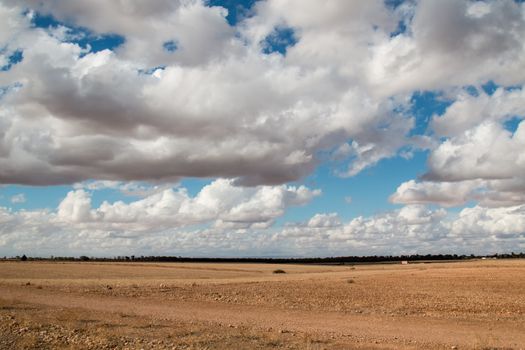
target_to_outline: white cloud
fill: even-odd
[[[304,255],[360,255],[383,254],[381,255],[440,253],[491,253],[501,251],[519,251],[525,247],[525,212],[523,206],[493,209],[479,207],[465,208],[458,214],[448,213],[443,209],[432,210],[420,205],[409,205],[397,210],[368,217],[358,217],[340,225],[321,228],[302,225],[288,226],[273,235],[272,239],[276,244],[289,247],[289,251]]]
[[[474,128],[484,122],[503,122],[517,116],[525,116],[525,92],[522,88],[509,91],[499,88],[492,95],[488,95],[482,91],[476,96],[463,92],[456,97],[454,103],[446,110],[445,114],[439,117],[434,117],[432,121],[432,128],[439,136],[456,137],[468,130]]]
[[[317,214],[312,217],[307,223],[307,227],[312,228],[323,228],[340,226],[341,222],[337,214],[338,213],[330,213],[328,214]]]
[[[92,220],[91,205],[91,199],[89,195],[86,191],[82,190],[78,190],[74,191],[70,191],[67,195],[61,202],[59,205],[57,214],[60,219],[64,219],[73,222],[84,222]]]
[[[206,6],[200,1],[161,1],[157,3],[89,1],[18,2],[3,0],[0,15],[7,18],[0,43],[11,50],[22,49],[24,60],[0,76],[0,86],[19,86],[2,97],[3,108],[0,117],[0,182],[40,185],[71,183],[92,179],[111,181],[162,181],[172,183],[183,177],[216,177],[237,178],[244,185],[279,184],[301,178],[313,171],[319,162],[319,153],[337,149],[347,143],[354,146],[346,159],[348,166],[341,174],[351,176],[406,147],[425,147],[419,138],[408,136],[414,121],[405,113],[396,112],[414,90],[447,88],[469,84],[478,85],[490,79],[505,85],[522,83],[524,67],[522,38],[525,32],[522,5],[509,0],[496,2],[487,7],[472,6],[466,1],[446,1],[438,6],[430,0],[404,5],[392,12],[382,1],[352,2],[338,1],[322,6],[313,1],[269,1],[257,3],[252,16],[233,28],[226,21],[224,8]],[[88,52],[75,44],[60,41],[68,38],[63,27],[46,30],[31,27],[28,17],[21,14],[25,8],[54,16],[68,25],[83,26],[100,35],[111,33],[123,36],[125,43],[113,51]],[[298,40],[285,56],[263,54],[261,41],[277,26],[292,27]],[[391,37],[400,19],[406,22],[407,32]],[[178,48],[173,53],[163,49],[163,42],[174,41]],[[152,75],[139,73],[160,66]]]
[[[390,198],[390,202],[401,204],[420,204],[435,203],[446,207],[464,205],[472,198],[474,190],[480,186],[480,181],[450,182],[417,182],[414,180],[410,180],[401,184]]]
[[[58,208],[57,219],[62,222],[73,224],[89,225],[96,228],[108,228],[134,232],[165,229],[200,224],[205,224],[215,222],[215,226],[245,228],[262,225],[266,227],[270,226],[276,218],[281,217],[287,207],[307,204],[311,199],[320,194],[320,190],[311,190],[303,186],[297,187],[283,185],[279,186],[236,187],[231,180],[219,179],[206,186],[194,197],[190,197],[185,188],[174,189],[170,188],[152,194],[142,199],[129,203],[119,201],[111,203],[105,201],[97,208],[92,208],[90,194],[82,189],[69,192]]]
[[[22,193],[14,195],[10,199],[11,203],[16,204],[24,203],[26,202],[26,198],[24,194]]]
[[[431,253],[486,254],[500,252],[520,251],[525,249],[525,209],[523,205],[505,208],[486,209],[478,206],[463,209],[459,214],[449,213],[442,209],[432,210],[422,206],[416,205],[368,217],[360,217],[341,223],[336,214],[317,214],[304,223],[290,224],[283,228],[262,226],[254,227],[216,226],[208,227],[190,226],[167,228],[159,226],[143,227],[148,232],[136,234],[123,229],[121,224],[114,221],[112,225],[67,225],[54,213],[46,211],[29,211],[13,212],[0,207],[0,254],[7,255],[25,254],[38,255],[57,255],[56,247],[60,247],[60,255],[123,255],[140,254],[200,256],[317,256],[421,254]],[[166,218],[157,212],[159,222]]]
[[[385,95],[402,91],[425,90],[437,90],[457,86],[474,85],[478,86],[490,80],[502,85],[522,84],[525,79],[525,49],[522,38],[525,32],[525,23],[523,13],[523,5],[513,1],[492,1],[489,6],[482,8],[485,14],[481,15],[481,5],[477,2],[449,0],[439,1],[423,0],[417,2],[413,17],[405,33],[384,41],[373,48],[374,52],[369,70],[372,83]]]
[[[466,93],[460,93],[456,101],[440,117],[434,116],[432,126],[438,135],[447,137],[432,150],[428,158],[428,172],[422,176],[423,181],[417,182],[413,180],[401,184],[390,198],[391,202],[404,204],[433,203],[445,206],[459,206],[473,200],[484,206],[491,207],[520,205],[525,203],[525,159],[522,152],[525,147],[525,122],[517,120],[515,130],[507,130],[504,123],[513,118],[525,116],[525,101],[522,88],[508,91],[499,88],[490,96],[481,91],[476,97]]]
[[[475,237],[481,233],[486,235],[490,235],[490,239],[516,239],[522,243],[525,237],[525,205],[506,208],[492,208],[488,209],[477,206],[472,208],[466,208],[461,211],[457,220],[452,223],[451,228],[451,234],[458,237],[469,235]]]
[[[126,40],[123,46],[119,48],[118,53],[120,57],[152,67],[167,64],[180,63],[193,65],[206,63],[220,55],[222,51],[236,49],[231,40],[235,34],[225,20],[226,11],[219,7],[212,8],[204,6],[203,1],[168,1],[163,0],[147,4],[141,1],[115,2],[108,3],[104,1],[76,2],[66,1],[41,2],[36,4],[32,1],[25,1],[25,5],[40,13],[53,15],[59,20],[87,28],[98,34],[104,34],[109,33],[122,35]],[[170,41],[176,42],[178,49],[173,53],[164,49],[163,44]]]
[[[414,180],[410,180],[401,184],[393,195],[390,196],[390,202],[400,204],[437,204],[445,207],[462,206],[472,201],[477,202],[484,207],[507,207],[520,205],[525,203],[525,179],[522,177],[516,177],[511,179],[493,180],[466,180],[454,182],[433,182],[427,181],[417,182]]]
[[[75,2],[58,0],[45,2],[0,0],[0,65],[4,66],[14,52],[22,50],[23,60],[0,74],[0,183],[40,185],[77,184],[54,212],[3,213],[2,246],[13,247],[36,231],[51,242],[67,241],[72,229],[77,241],[68,243],[72,252],[83,243],[109,250],[117,244],[137,244],[129,235],[157,227],[155,235],[138,239],[145,246],[177,246],[207,249],[215,244],[226,252],[234,237],[248,252],[257,242],[267,249],[284,237],[297,237],[292,243],[305,252],[327,244],[326,252],[347,247],[364,250],[368,239],[371,250],[384,250],[401,236],[408,237],[399,249],[431,248],[426,241],[443,240],[453,248],[447,225],[438,224],[443,212],[424,209],[422,203],[456,206],[475,201],[480,206],[464,213],[465,221],[481,213],[497,220],[503,233],[513,225],[502,217],[514,218],[519,229],[521,212],[515,210],[525,203],[525,122],[521,122],[515,132],[504,129],[504,122],[525,113],[523,86],[525,79],[525,4],[507,0],[489,2],[412,0],[392,10],[381,0],[354,2],[335,0],[322,5],[316,0],[269,0],[256,3],[251,16],[232,28],[227,22],[225,9],[205,6],[204,1],[109,2],[101,0]],[[304,204],[319,193],[311,189],[281,185],[307,176],[327,157],[344,166],[339,175],[352,176],[388,157],[410,156],[415,149],[429,149],[428,172],[421,179],[403,182],[391,198],[392,202],[411,205],[398,211],[343,223],[335,214],[320,214],[298,227],[287,226],[277,233],[271,224],[290,206]],[[432,118],[429,135],[410,135],[416,121],[408,112],[414,91],[441,90],[454,101],[442,116]],[[92,52],[74,43],[76,25],[86,28],[95,35],[115,34],[124,37],[124,43],[115,49]],[[297,41],[285,54],[264,54],[265,38],[277,28],[291,28]],[[89,191],[101,188],[113,188],[143,199],[128,203],[105,203],[93,209]],[[219,178],[194,197],[174,185],[183,177]],[[36,12],[52,15],[65,25],[46,29],[32,27],[31,18]],[[495,230],[483,225],[481,237],[494,237],[491,243],[481,242],[483,250],[496,242]],[[490,97],[479,88],[488,80],[502,86]],[[460,91],[469,84],[478,90],[477,97]],[[19,240],[9,232],[18,226],[25,232]],[[215,234],[229,232],[233,235],[224,241]],[[400,20],[407,29],[394,35]],[[177,47],[173,52],[163,47],[169,41]],[[176,227],[175,238],[165,232]],[[192,224],[211,227],[188,229]],[[265,232],[258,241],[255,232]]]
[[[491,122],[485,122],[458,136],[445,141],[437,149],[433,151],[429,158],[429,170],[424,178],[451,181],[457,181],[475,179],[510,179],[523,176],[525,172],[525,158],[523,152],[525,148],[525,123],[521,122],[514,133],[507,131],[499,124]]]
[[[7,158],[1,160],[0,181],[35,184],[49,184],[75,182],[90,179],[118,181],[125,180],[156,180],[172,182],[184,176],[240,178],[239,182],[248,185],[282,183],[302,177],[313,170],[317,163],[315,155],[319,150],[333,148],[355,134],[365,125],[373,126],[376,118],[388,123],[388,111],[377,101],[362,101],[362,91],[335,86],[329,71],[315,69],[305,70],[284,61],[281,57],[267,56],[245,45],[231,33],[230,41],[239,47],[228,51],[229,57],[215,56],[212,63],[200,64],[192,59],[190,67],[183,62],[162,62],[167,67],[152,76],[138,73],[150,66],[136,59],[145,55],[126,55],[127,45],[132,45],[134,29],[149,25],[150,20],[135,23],[132,11],[133,28],[99,24],[105,17],[92,21],[97,30],[113,30],[126,36],[126,45],[114,53],[109,50],[86,54],[77,45],[64,43],[41,30],[26,28],[13,44],[24,49],[24,60],[7,73],[8,80],[20,82],[22,89],[3,98],[8,107],[0,116],[5,123],[4,142]],[[78,5],[57,3],[53,8],[59,18],[63,15],[83,25],[90,23],[92,8],[76,12]],[[200,11],[218,11],[190,2],[186,5],[174,8],[174,17],[200,6]],[[192,29],[183,26],[170,32],[183,33]],[[98,3],[82,3],[83,7],[96,7]],[[356,119],[349,125],[347,115],[355,115]],[[150,47],[143,47],[142,51],[151,52]],[[328,91],[333,92],[333,97],[326,98]],[[212,33],[216,33],[215,28],[207,28]]]

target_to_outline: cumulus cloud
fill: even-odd
[[[337,213],[331,213],[327,214],[317,214],[312,217],[307,223],[307,227],[312,228],[320,228],[333,227],[340,226],[341,222],[339,218]]]
[[[291,247],[290,251],[298,252],[305,255],[312,255],[321,252],[325,255],[378,254],[448,253],[452,252],[459,253],[506,251],[521,250],[525,245],[524,205],[506,208],[489,209],[478,206],[464,209],[458,214],[448,213],[443,209],[432,210],[422,205],[409,205],[400,209],[368,217],[358,217],[340,225],[323,227],[304,225],[287,226],[273,235],[272,240],[285,243]],[[310,221],[314,220],[327,214],[317,214]]]
[[[436,2],[431,0],[424,0],[416,2],[411,12],[411,19],[405,32],[375,47],[370,68],[371,81],[382,93],[389,94],[403,90],[436,90],[448,88],[452,86],[479,85],[491,80],[505,86],[516,84],[521,85],[525,79],[525,63],[524,46],[522,38],[525,28],[522,4],[512,1],[489,1],[484,5],[480,2],[448,0]]]
[[[114,51],[87,52],[75,43],[65,43],[48,31],[31,27],[28,17],[13,16],[14,21],[18,20],[22,29],[12,30],[13,38],[7,44],[23,50],[24,59],[4,75],[6,83],[17,83],[20,89],[4,96],[4,103],[10,107],[2,111],[4,156],[1,161],[0,181],[7,183],[48,184],[75,182],[89,179],[112,180],[157,180],[173,182],[184,176],[238,178],[237,182],[244,185],[277,184],[297,179],[311,172],[317,164],[316,154],[321,150],[332,148],[380,120],[388,123],[389,111],[380,101],[365,101],[363,93],[352,84],[339,85],[326,69],[304,69],[280,56],[263,54],[259,45],[246,45],[250,30],[244,29],[245,37],[239,37],[226,22],[224,10],[208,7],[199,1],[163,2],[149,8],[137,3],[114,3],[102,12],[100,2],[74,3],[57,1],[52,3],[25,4],[33,10],[79,26],[84,26],[96,33],[115,33],[123,36],[126,42]],[[178,44],[175,52],[165,52],[161,44],[168,39]],[[6,1],[1,10],[22,13],[23,6],[15,7]],[[151,75],[143,73],[152,67],[159,67]],[[177,38],[165,37],[177,33]]]
[[[279,186],[238,187],[234,185],[232,180],[219,179],[206,186],[194,197],[189,196],[185,188],[167,189],[154,193],[142,199],[128,203],[120,201],[112,203],[105,201],[97,208],[92,208],[90,194],[83,189],[74,190],[69,192],[59,205],[56,219],[62,222],[98,228],[109,228],[132,232],[166,229],[199,224],[214,223],[216,227],[233,227],[237,228],[264,227],[270,226],[276,218],[281,217],[287,207],[307,204],[311,199],[320,194],[320,190],[311,190],[303,186],[297,187],[283,185]]]
[[[63,1],[41,2],[3,0],[0,6],[3,27],[0,43],[9,52],[20,49],[24,59],[0,75],[0,86],[5,87],[0,115],[0,182],[39,185],[71,183],[92,179],[115,181],[155,181],[174,182],[183,177],[215,177],[236,178],[241,185],[279,184],[298,179],[312,172],[321,160],[318,154],[351,145],[347,157],[348,168],[341,175],[351,176],[387,157],[394,157],[402,147],[422,147],[420,142],[409,134],[414,120],[399,109],[414,90],[443,88],[481,83],[491,79],[503,85],[522,83],[524,68],[522,37],[525,32],[522,5],[510,0],[491,3],[485,6],[464,1],[447,1],[439,5],[431,1],[411,2],[392,10],[381,1],[354,2],[336,1],[321,6],[315,1],[267,1],[255,3],[252,16],[232,27],[226,21],[227,10],[219,6],[209,7],[202,1],[162,1],[146,5],[138,1],[109,3],[102,1],[77,2]],[[93,36],[120,35],[124,42],[112,50],[95,51],[82,46],[71,37],[80,26]],[[277,28],[291,28],[297,41],[285,54],[265,52],[265,39]],[[50,15],[63,24],[59,27],[35,28],[30,21],[37,15]],[[407,30],[394,35],[399,21],[406,23]]]
[[[486,181],[485,187],[502,192],[508,192],[503,189],[511,187],[513,192],[518,191],[524,193],[523,182],[525,171],[525,159],[523,153],[525,146],[525,123],[521,122],[514,133],[504,129],[502,125],[492,122],[485,122],[469,130],[460,135],[447,140],[431,153],[429,157],[429,170],[424,179],[443,181],[466,181],[478,179]]]
[[[439,224],[443,211],[430,211],[420,205],[460,206],[473,201],[480,205],[464,216],[471,219],[479,211],[494,219],[498,215],[519,219],[525,199],[525,122],[518,122],[515,131],[505,123],[525,115],[523,84],[525,78],[525,4],[515,1],[407,1],[393,8],[381,0],[365,1],[268,0],[256,2],[248,17],[231,26],[226,19],[227,10],[219,6],[208,6],[206,0],[160,1],[146,4],[142,1],[0,1],[0,183],[37,185],[76,184],[55,212],[2,213],[4,246],[15,244],[9,230],[22,226],[29,237],[31,229],[43,224],[42,234],[52,241],[54,228],[68,236],[67,225],[76,230],[79,241],[110,246],[110,242],[132,242],[125,232],[145,232],[158,225],[155,238],[141,238],[143,246],[158,246],[158,242],[174,242],[166,232],[175,228],[178,242],[192,242],[181,246],[205,248],[207,242],[214,242],[226,251],[235,237],[248,251],[255,241],[265,247],[292,236],[305,252],[328,241],[327,252],[343,240],[358,251],[369,239],[377,251],[387,248],[398,236],[388,236],[388,230],[409,237],[402,249],[410,249],[425,240],[452,240],[446,232],[452,227]],[[283,185],[311,174],[321,162],[333,162],[338,175],[351,177],[387,158],[410,155],[416,150],[429,150],[428,171],[421,178],[401,183],[390,201],[410,205],[398,211],[343,223],[336,214],[320,214],[296,227],[286,226],[279,232],[271,225],[290,206],[304,204],[320,193],[307,188]],[[410,113],[411,97],[418,91],[440,90],[452,102],[443,115],[433,117],[424,136],[413,132],[418,123]],[[108,187],[141,199],[92,206],[90,191]],[[175,185],[184,177],[219,178],[193,197]],[[44,28],[34,25],[39,16],[50,16],[59,24]],[[89,46],[90,41],[119,38],[104,50]],[[489,81],[500,87],[490,95],[481,87]],[[294,38],[290,43],[277,36],[284,31]],[[285,50],[273,50],[271,40],[286,46]],[[225,240],[214,234],[228,232],[234,235]],[[261,242],[253,237],[263,231]]]
[[[468,180],[453,182],[438,182],[424,181],[418,182],[414,180],[410,180],[401,184],[397,189],[395,193],[390,196],[390,202],[398,204],[437,204],[446,207],[451,207],[464,205],[470,202],[477,202],[484,207],[506,207],[519,205],[525,203],[525,180],[522,176],[517,178],[498,180]]]
[[[441,144],[430,154],[428,162],[429,170],[423,177],[423,181],[419,182],[412,180],[401,184],[390,198],[391,202],[404,204],[423,203],[434,203],[446,206],[456,206],[465,204],[470,201],[475,201],[486,207],[513,206],[525,203],[525,170],[523,158],[525,123],[521,122],[514,133],[507,130],[500,124],[491,122],[481,124],[456,137],[451,138]]]
[[[499,88],[490,96],[482,90],[480,91],[476,89],[476,94],[471,94],[464,91],[459,94],[455,97],[455,101],[446,111],[442,116],[434,117],[432,121],[432,128],[439,136],[454,137],[460,136],[464,132],[473,128],[484,122],[490,122],[501,123],[518,116],[525,116],[525,92],[522,88],[509,90]]]
[[[462,205],[472,198],[472,192],[481,184],[475,181],[455,182],[417,182],[414,180],[410,180],[401,184],[390,198],[390,202],[401,204],[420,204],[435,203],[447,207]]]
[[[129,253],[128,249],[138,249],[142,252],[172,252],[175,246],[186,254],[193,252],[217,256],[218,252],[236,255],[243,250],[248,256],[257,250],[255,235],[261,229],[263,233],[272,229],[273,224],[289,207],[306,205],[315,197],[320,195],[320,191],[300,186],[271,186],[239,187],[234,185],[233,180],[219,179],[202,188],[195,196],[190,196],[185,188],[177,187],[154,192],[144,198],[129,202],[117,201],[112,203],[105,201],[97,207],[92,206],[92,192],[84,187],[70,191],[60,203],[55,211],[45,210],[30,210],[16,211],[0,207],[0,251],[7,255],[20,250],[42,255],[48,254],[55,255],[58,246],[63,254],[112,254],[119,251]]]
[[[133,1],[108,3],[104,1],[76,2],[64,1],[42,2],[36,4],[32,1],[25,1],[25,5],[33,10],[45,15],[51,15],[60,21],[87,28],[100,35],[108,33],[121,35],[125,38],[125,42],[118,50],[119,56],[153,67],[166,64],[181,63],[192,65],[202,64],[221,55],[222,51],[236,49],[231,40],[235,31],[224,21],[227,11],[220,7],[206,7],[203,1],[157,1],[153,4],[133,0]],[[175,42],[177,49],[174,53],[164,47],[166,42]]]
[[[453,16],[447,17],[446,22],[454,19],[454,23],[436,28],[431,25],[419,24],[425,27],[425,37],[438,39],[426,41],[433,46],[426,46],[437,55],[451,55],[453,65],[471,64],[482,61],[485,69],[466,69],[438,82],[447,82],[449,89],[456,78],[464,79],[463,85],[471,84],[470,88],[449,96],[453,101],[442,116],[433,116],[430,127],[441,140],[432,150],[428,159],[428,172],[422,176],[422,181],[411,180],[400,185],[390,199],[393,203],[433,203],[445,206],[456,206],[475,201],[486,207],[513,206],[525,203],[523,156],[524,123],[518,120],[516,130],[506,128],[505,123],[514,118],[524,118],[525,106],[523,92],[523,45],[515,35],[523,29],[523,12],[514,8],[517,4],[509,2],[445,2],[445,6],[437,6],[428,1],[423,3],[414,18],[412,29],[418,26],[418,16],[441,16],[448,8],[465,9],[467,11],[456,11]],[[499,87],[490,95],[481,88],[481,83],[491,79],[503,85],[518,84],[510,89]],[[499,31],[500,25],[496,25],[503,16],[508,21],[501,25],[515,28],[514,34],[505,36]],[[431,82],[434,76],[446,74],[437,65],[433,71],[419,75]],[[425,64],[431,64],[436,55],[426,55]],[[477,75],[476,79],[465,79],[469,75],[482,73],[490,76]],[[454,52],[466,49],[462,60]],[[450,31],[456,32],[455,36],[439,37]],[[495,61],[510,63],[498,67]],[[478,51],[477,57],[466,58]],[[412,37],[417,40],[418,33],[414,32]],[[434,7],[434,15],[427,11]],[[500,54],[494,55],[500,49]]]
[[[443,209],[433,210],[421,205],[410,205],[400,209],[367,217],[359,217],[343,223],[335,214],[317,214],[304,223],[290,224],[284,227],[229,227],[217,226],[202,227],[198,225],[169,228],[150,227],[147,234],[130,234],[119,225],[107,226],[102,225],[72,226],[57,218],[57,213],[46,211],[27,211],[15,212],[0,207],[0,254],[56,255],[56,247],[60,246],[62,255],[107,255],[156,254],[202,256],[322,256],[351,255],[378,255],[427,253],[488,254],[521,250],[525,249],[525,209],[523,205],[505,208],[485,208],[478,206],[463,209],[458,214],[448,213]],[[158,220],[164,220],[161,214]]]
[[[454,103],[448,107],[443,116],[434,116],[431,124],[434,131],[445,139],[432,150],[428,158],[428,170],[422,177],[422,181],[411,180],[401,184],[390,198],[391,202],[404,204],[427,203],[434,203],[445,206],[459,206],[473,200],[486,207],[513,206],[525,203],[525,163],[523,153],[525,146],[525,124],[522,120],[525,115],[525,101],[522,88],[506,90],[499,87],[491,96],[479,90],[476,94],[461,92]],[[507,128],[505,123],[515,118],[515,127]]]
[[[458,219],[451,224],[451,235],[461,238],[469,235],[474,238],[481,233],[490,236],[491,240],[504,239],[509,239],[516,238],[521,249],[525,235],[525,205],[506,208],[492,208],[488,209],[477,206],[472,208],[466,208],[461,211]]]
[[[63,199],[58,208],[58,217],[69,221],[76,222],[83,222],[91,220],[91,199],[88,193],[83,190],[78,190],[69,192],[64,200]]]

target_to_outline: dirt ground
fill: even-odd
[[[468,262],[397,265],[314,266],[255,264],[140,263],[108,263],[0,262],[0,349],[317,349],[525,349],[525,260],[485,260]],[[285,270],[284,274],[271,273],[277,269]]]

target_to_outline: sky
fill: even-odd
[[[525,251],[525,4],[521,1],[420,0],[392,1],[243,0],[73,1],[0,0],[0,256],[76,256],[163,255],[204,257],[282,257],[423,254],[487,254]]]

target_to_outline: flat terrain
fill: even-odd
[[[255,264],[144,263],[102,263],[0,262],[0,349],[271,349],[525,349],[525,260],[485,260],[466,262],[397,265],[314,266]],[[272,274],[275,269],[285,270],[286,274]]]

